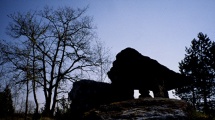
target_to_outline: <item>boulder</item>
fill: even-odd
[[[99,105],[110,104],[108,103],[124,100],[124,98],[120,97],[115,90],[111,84],[102,82],[99,82],[91,80],[81,80],[76,82],[75,83],[74,81],[72,90],[69,93],[69,97],[72,102],[70,106],[71,110],[71,113],[74,119],[80,119],[81,116],[83,116],[83,113],[89,110],[101,106]]]
[[[75,83],[74,81],[72,90],[69,93],[69,97],[72,102],[70,106],[71,110],[71,113],[74,119],[80,119],[81,116],[83,116],[83,113],[91,109],[99,106],[100,105],[109,103],[111,102],[107,102],[111,99],[107,99],[107,96],[110,96],[111,85],[107,83],[92,81],[94,80],[81,80],[76,82]]]

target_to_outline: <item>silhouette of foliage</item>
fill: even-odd
[[[211,41],[207,35],[200,32],[198,35],[198,39],[193,39],[189,48],[186,47],[185,51],[186,51],[185,57],[179,64],[179,68],[181,73],[187,76],[188,76],[192,77],[193,81],[192,85],[181,87],[183,88],[176,89],[176,94],[181,98],[184,100],[191,102],[197,109],[206,112],[204,113],[209,113],[211,109],[215,109],[212,104],[214,104],[215,98],[214,90],[215,86],[215,65],[214,67],[215,44],[213,41]]]
[[[0,118],[9,116],[13,114],[14,112],[12,97],[10,88],[8,87],[10,86],[6,86],[6,87],[3,92],[0,92]]]

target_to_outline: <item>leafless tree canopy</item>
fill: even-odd
[[[41,11],[32,11],[25,13],[16,13],[9,16],[12,20],[7,29],[7,34],[11,36],[15,40],[9,42],[1,41],[0,45],[1,55],[1,61],[0,65],[10,64],[13,72],[13,79],[14,83],[19,84],[27,84],[27,94],[33,90],[35,103],[37,104],[37,97],[36,93],[37,89],[41,88],[44,92],[45,102],[45,107],[44,114],[48,115],[52,115],[55,109],[57,100],[59,93],[63,93],[67,91],[65,89],[69,81],[72,82],[83,78],[85,74],[92,71],[92,67],[99,66],[105,63],[101,62],[97,62],[102,58],[100,54],[98,55],[96,50],[92,47],[92,43],[95,38],[94,26],[92,23],[92,18],[84,15],[87,9],[73,9],[69,7],[59,8],[56,10],[46,7]]]

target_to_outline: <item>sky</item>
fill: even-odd
[[[189,47],[192,39],[197,38],[197,33],[202,32],[208,35],[213,42],[215,38],[215,0],[0,0],[0,39],[4,39],[9,40],[5,33],[5,29],[10,20],[7,15],[17,12],[25,12],[31,10],[38,10],[42,9],[47,5],[54,8],[69,6],[75,8],[83,8],[89,6],[86,15],[93,17],[93,24],[97,26],[96,32],[100,40],[105,42],[106,47],[110,48],[110,51],[114,58],[116,54],[127,47],[132,47],[144,55],[156,60],[170,69],[176,72],[179,72],[178,64],[185,56],[185,47]]]

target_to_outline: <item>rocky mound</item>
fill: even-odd
[[[99,109],[94,109],[90,111],[85,113],[84,118],[86,120],[137,120],[188,120],[192,118],[192,114],[194,110],[194,108],[189,104],[184,101],[180,100],[173,99],[159,98],[143,98],[141,99],[137,99],[119,102],[115,102],[110,104],[111,105],[103,105],[98,108]]]

